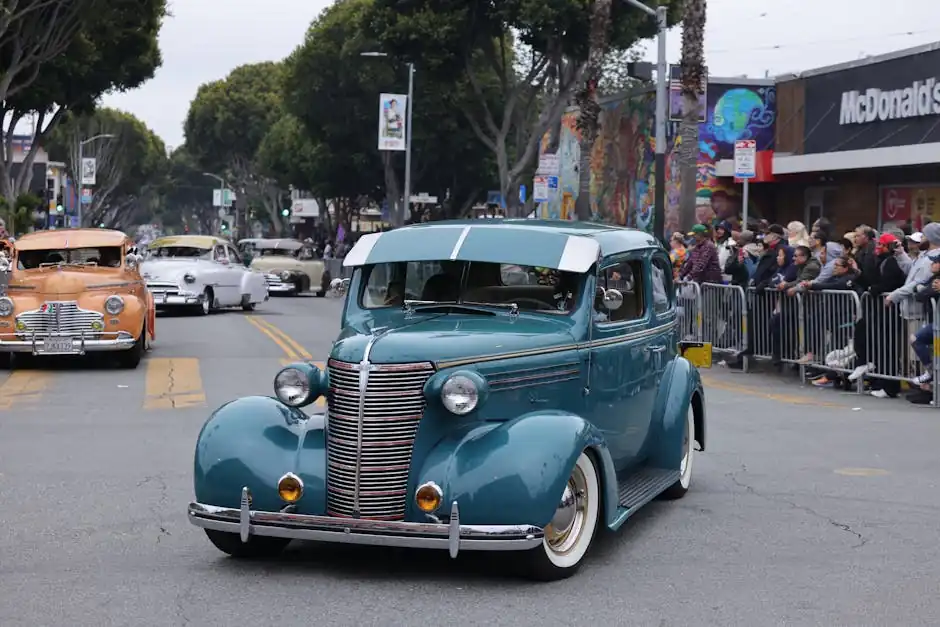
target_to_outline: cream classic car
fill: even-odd
[[[311,291],[315,292],[319,297],[323,297],[330,288],[330,276],[322,260],[318,259],[313,247],[291,239],[255,239],[253,240],[240,242],[240,248],[250,251],[253,256],[249,268],[263,273],[270,293],[294,295]]]
[[[183,235],[160,238],[150,243],[145,259],[140,265],[140,269],[158,309],[182,307],[206,315],[215,309],[239,306],[246,311],[254,309],[255,305],[268,299],[268,292],[263,274],[244,267],[238,252],[229,241],[211,236]]]

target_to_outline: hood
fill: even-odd
[[[433,362],[477,358],[490,355],[516,352],[572,344],[574,340],[567,320],[554,320],[543,316],[522,314],[513,321],[508,315],[500,313],[495,316],[456,314],[428,314],[421,319],[401,320],[401,326],[396,326],[375,342],[370,353],[370,361],[374,363],[408,363],[426,361]],[[361,361],[372,334],[364,327],[346,326],[334,346],[330,356],[338,360],[355,363]]]
[[[125,280],[115,274],[115,269],[89,267],[81,268],[50,267],[39,269],[16,272],[9,285],[14,290],[18,287],[28,290],[29,294],[51,299],[66,298],[73,299],[87,290],[89,286],[97,286],[112,283],[120,283]]]
[[[213,262],[200,259],[170,258],[172,259],[147,260],[139,265],[140,272],[145,281],[160,281],[179,282],[187,272],[193,272],[205,268],[212,267]]]
[[[301,262],[293,257],[275,256],[270,256],[266,257],[255,257],[251,262],[249,268],[267,272],[290,270],[296,270],[301,268]]]

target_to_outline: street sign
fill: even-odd
[[[735,141],[734,150],[734,177],[741,179],[750,179],[756,177],[756,141],[752,139]]]
[[[533,200],[538,203],[549,201],[549,177],[540,175],[534,177],[533,192]]]
[[[438,197],[430,195],[426,193],[419,194],[410,196],[410,202],[414,204],[437,204],[438,200]]]
[[[81,204],[86,205],[91,204],[93,199],[93,193],[92,189],[87,187],[83,187],[81,191]]]
[[[96,184],[96,158],[82,158],[81,163],[81,185],[90,185],[92,186]]]
[[[231,207],[236,198],[236,195],[232,189],[225,189],[225,201],[224,206],[221,201],[221,190],[215,189],[213,192],[213,206],[218,207],[222,206],[227,207]]]
[[[525,185],[520,185],[519,192],[519,197],[520,203],[521,203],[525,204],[526,200],[527,189]]]
[[[559,176],[547,176],[547,182],[549,195],[552,197],[556,196],[558,191],[559,185]]]
[[[548,176],[557,176],[560,172],[560,158],[556,153],[540,155],[537,174]]]

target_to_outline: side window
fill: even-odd
[[[598,288],[595,296],[594,309],[594,317],[596,322],[621,322],[639,319],[643,317],[645,311],[642,263],[638,261],[628,261],[605,267],[599,272],[597,284]],[[603,303],[603,293],[600,288],[606,290],[615,289],[623,295],[623,302],[621,307],[613,311],[607,310]]]
[[[229,246],[227,250],[230,260],[234,263],[242,264],[241,254],[233,247]]]
[[[671,265],[664,257],[654,256],[651,261],[651,282],[653,301],[653,306],[655,313],[660,314],[668,312],[672,308],[673,280]]]
[[[216,261],[226,261],[228,260],[224,246],[216,245],[213,250],[213,259]]]

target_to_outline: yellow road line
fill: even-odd
[[[813,398],[789,394],[777,394],[764,392],[747,387],[719,380],[703,374],[702,379],[705,386],[706,395],[709,388],[717,389],[727,391],[774,400],[790,404],[803,405],[811,405],[823,407],[846,409],[845,405],[828,402]]]
[[[33,370],[18,370],[11,373],[9,377],[0,386],[0,409],[8,409],[17,406],[36,403],[40,398],[43,391],[48,387],[52,380],[52,373]]]
[[[278,337],[293,350],[293,354],[298,356],[302,359],[310,361],[313,357],[301,344],[292,338],[285,332],[264,318],[257,317],[253,319],[260,328],[266,329]]]
[[[145,409],[180,409],[205,406],[206,398],[201,377],[198,358],[151,358],[147,360]]]
[[[260,324],[257,318],[250,316],[243,318],[274,342],[286,354],[288,359],[297,360],[301,359],[300,355],[289,345],[282,340],[279,336],[266,327]]]

